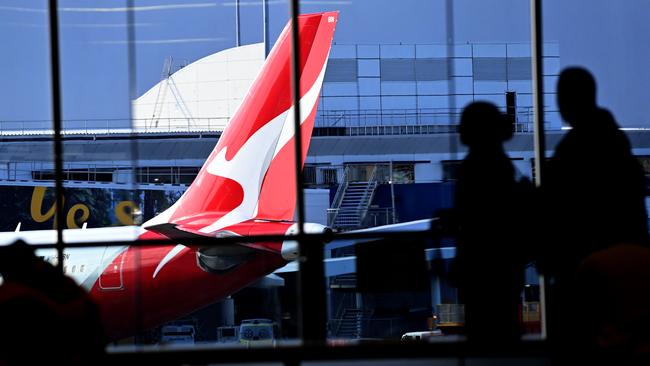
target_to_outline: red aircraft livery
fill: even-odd
[[[295,233],[297,224],[293,223],[296,200],[294,141],[294,110],[291,85],[291,26],[287,25],[279,37],[257,77],[192,184],[176,203],[160,215],[140,226],[75,230],[63,230],[66,243],[145,239],[169,239],[193,237],[215,237]],[[107,331],[112,339],[118,339],[178,318],[209,304],[216,302],[277,270],[297,256],[296,244],[292,241],[249,244],[245,243],[207,247],[187,245],[144,247],[104,247],[65,250],[67,273],[88,290],[91,296],[99,305]],[[303,145],[302,158],[306,158],[338,12],[299,15],[300,65],[300,110]],[[55,230],[0,233],[0,243],[8,244],[18,239],[31,243],[55,242]],[[321,232],[327,229],[318,224],[306,224],[306,232]],[[38,255],[55,260],[56,254],[52,251],[39,251]]]

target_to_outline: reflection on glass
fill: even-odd
[[[63,77],[65,228],[77,229],[68,240],[102,242],[121,239],[226,236],[295,232],[292,154],[288,44],[273,51],[288,58],[278,65],[266,66],[261,3],[249,2],[236,10],[233,2],[149,6],[61,1],[60,8]],[[398,7],[388,0],[302,4],[304,13],[340,10],[334,45],[316,61],[310,55],[303,66],[302,115],[314,137],[304,152],[307,210],[311,230],[323,232],[326,225],[341,232],[416,221],[452,207],[457,167],[466,153],[457,138],[459,116],[464,106],[475,100],[490,100],[513,119],[515,137],[507,149],[520,177],[532,177],[532,98],[527,4],[517,1],[490,2],[490,6],[469,1],[441,2],[408,1]],[[211,342],[252,344],[298,337],[294,242],[207,247],[189,244],[141,249],[109,246],[67,253],[66,271],[104,304],[104,314],[124,313],[119,322],[111,322],[115,338],[137,333],[137,344]],[[381,280],[371,276],[360,289],[355,245],[333,242],[325,248],[329,309],[329,338],[419,339],[461,333],[465,312],[449,276],[455,245],[453,236],[418,246],[424,270],[396,284],[393,293],[375,291]],[[52,229],[54,222],[53,168],[50,158],[48,95],[42,95],[47,74],[47,47],[35,23],[46,23],[40,12],[14,11],[15,21],[1,26],[26,28],[18,47],[24,66],[10,57],[2,59],[14,93],[5,97],[16,107],[1,111],[1,134],[15,138],[6,148],[6,184],[1,193],[7,214],[0,223],[4,231]],[[552,85],[561,67],[575,58],[563,37],[546,37],[544,74],[547,85]],[[522,320],[532,333],[539,330],[539,298],[535,270],[531,265],[522,294]],[[270,2],[268,32],[272,40],[280,36],[287,19],[286,3]],[[406,257],[402,241],[376,247],[385,268]],[[554,108],[554,90],[547,88],[547,128],[560,131],[561,122]],[[400,290],[398,284],[423,283],[419,289]],[[305,24],[306,38],[319,27]],[[243,45],[235,49],[234,30]],[[58,260],[48,252],[42,256],[54,263]]]
[[[337,340],[349,340],[363,338],[402,341],[424,340],[433,337],[447,336],[459,333],[464,323],[463,305],[458,305],[458,298],[449,273],[455,253],[454,242],[393,240],[372,240],[361,243],[334,241],[326,246],[326,267],[329,301],[328,337]],[[419,230],[414,225],[409,230]]]
[[[333,46],[330,58],[332,67],[326,75],[317,122],[317,136],[329,136],[330,139],[315,137],[308,161],[306,180],[311,188],[329,188],[331,198],[327,224],[339,230],[355,230],[397,223],[393,230],[404,230],[420,220],[440,215],[453,207],[458,165],[467,153],[458,138],[458,121],[463,108],[471,102],[480,100],[492,102],[513,122],[514,137],[506,149],[519,179],[532,177],[531,161],[533,154],[531,58],[528,3],[499,1],[479,3],[464,1],[434,3],[411,3],[398,9],[392,4],[382,2],[371,5],[356,1],[350,8],[365,12],[363,28],[374,34],[361,37],[348,36]],[[397,295],[376,295],[359,288],[361,268],[328,278],[330,286],[330,338],[359,338],[412,339],[429,337],[435,331],[447,335],[461,333],[464,321],[464,307],[449,273],[455,255],[450,254],[440,263],[428,264],[429,272],[419,275],[429,279],[427,290],[400,303]],[[526,289],[522,288],[522,314],[529,332],[539,332],[538,287],[535,269],[530,265],[526,272]],[[338,246],[327,248],[325,254],[333,263],[360,260],[352,244]],[[557,76],[560,52],[554,39],[545,44],[546,78]],[[442,247],[454,250],[456,237],[450,235],[444,244],[428,244],[424,253],[434,253]],[[546,120],[548,127],[560,128],[558,116]],[[396,241],[392,250],[396,260],[404,242]],[[381,263],[389,273],[393,262],[387,260]],[[406,313],[414,315],[410,325]],[[555,98],[551,90],[547,98]],[[483,179],[493,179],[488,173]]]
[[[25,6],[4,6],[0,12],[0,39],[4,47],[12,52],[0,60],[0,77],[3,81],[2,104],[0,111],[0,134],[3,139],[2,164],[0,168],[0,207],[5,214],[0,221],[0,231],[46,229],[52,229],[54,210],[52,206],[54,201],[53,186],[50,182],[47,198],[42,197],[46,187],[34,187],[39,170],[53,171],[53,147],[51,135],[52,124],[51,87],[51,80],[49,60],[49,39],[47,9],[47,1],[35,1]],[[40,202],[45,199],[46,203]]]
[[[293,314],[281,312],[276,291],[285,281],[271,273],[295,257],[295,243],[267,243],[252,246],[206,247],[197,245],[136,248],[125,245],[102,247],[105,242],[152,238],[204,237],[294,232],[293,209],[296,191],[282,184],[282,177],[292,173],[290,118],[289,58],[290,46],[286,32],[280,39],[276,60],[260,78],[259,87],[250,89],[265,60],[264,48],[255,43],[259,17],[242,34],[248,45],[228,50],[231,29],[215,29],[214,24],[232,22],[231,4],[180,4],[149,6],[127,2],[118,4],[59,2],[64,123],[64,181],[66,197],[56,197],[52,188],[56,174],[50,161],[49,119],[38,114],[36,95],[32,93],[20,109],[26,116],[2,115],[2,132],[17,137],[4,153],[10,158],[5,174],[10,186],[3,190],[10,213],[2,224],[8,232],[18,226],[21,237],[30,242],[52,242],[52,231],[38,232],[32,230],[54,228],[54,201],[64,201],[65,242],[97,242],[96,248],[68,249],[60,259],[51,250],[37,253],[51,264],[65,259],[64,272],[85,288],[99,304],[108,336],[113,340],[137,334],[136,343],[213,340],[217,327],[231,327],[242,320],[234,317],[237,299],[237,314],[245,319],[269,318],[278,323],[290,317],[286,336],[297,336],[295,303],[287,306]],[[315,107],[337,14],[304,19],[305,85],[305,103]],[[248,94],[248,102],[239,119],[209,160],[224,160],[200,169],[228,122]],[[16,13],[17,25],[26,14],[45,22],[46,10],[6,6],[0,12]],[[23,57],[27,60],[47,60],[47,43],[28,42],[25,36],[20,42],[34,46],[44,57]],[[187,314],[216,302],[208,311],[223,312],[217,324],[212,316]],[[309,137],[314,113],[303,111],[306,133]],[[239,157],[232,167],[233,157],[214,157],[225,150]],[[243,17],[257,15],[259,9],[242,10]],[[267,203],[282,193],[283,201],[273,206]],[[286,23],[286,11],[280,21],[275,37]],[[27,64],[25,69],[37,76],[35,65]],[[204,187],[190,186],[196,176]],[[35,92],[49,88],[29,85]],[[159,216],[178,201],[165,217]],[[23,75],[17,75],[16,84],[23,82]]]
[[[271,273],[297,258],[297,243],[290,241],[209,245],[200,242],[204,239],[266,234],[295,234],[297,227],[293,220],[296,202],[295,180],[289,179],[294,170],[290,68],[291,43],[286,27],[265,62],[259,47],[244,46],[219,52],[175,70],[168,61],[160,82],[133,103],[135,112],[153,116],[134,120],[132,130],[95,130],[90,143],[71,140],[67,146],[72,162],[87,159],[86,151],[97,160],[110,161],[112,181],[106,186],[120,201],[107,204],[119,217],[130,217],[129,226],[118,228],[90,228],[67,232],[67,242],[87,240],[183,239],[183,245],[136,247],[127,245],[88,249],[82,258],[77,251],[69,250],[69,265],[85,258],[96,268],[95,276],[82,276],[72,267],[77,277],[98,304],[109,338],[117,340],[136,334],[138,343],[188,343],[213,339],[217,328],[226,339],[236,338],[227,331],[241,322],[237,340],[250,345],[268,345],[281,335],[276,329],[286,318],[284,332],[288,338],[297,335],[295,300],[284,313],[278,298],[278,287],[284,287],[285,279]],[[302,16],[299,20],[302,61],[301,65],[302,135],[310,137],[329,50],[337,18],[336,11]],[[225,105],[234,109],[227,117],[194,120],[191,111],[201,111],[194,98],[209,98],[226,84],[238,100],[223,95]],[[67,171],[67,177],[86,178],[94,172],[90,167],[85,173],[80,163]],[[187,315],[206,306],[221,315],[218,319]],[[309,232],[320,233],[327,229],[320,223],[310,223],[305,227]],[[209,125],[210,121],[225,119],[228,124]],[[177,112],[184,116],[182,125],[170,123],[179,118]],[[205,132],[212,134],[211,139],[202,139]],[[191,167],[199,160],[200,169]],[[146,166],[131,166],[145,161]],[[74,181],[79,186],[91,183]],[[139,38],[126,44],[138,44]],[[215,146],[214,134],[220,136]],[[212,108],[204,113],[216,113]]]
[[[572,236],[582,241],[571,246],[564,263],[549,268],[548,275],[554,280],[547,290],[557,300],[549,305],[549,335],[564,344],[573,343],[573,339],[585,339],[576,349],[589,347],[595,350],[611,352],[618,358],[631,356],[637,349],[633,344],[640,342],[641,333],[621,325],[625,323],[647,328],[647,321],[632,315],[624,321],[614,314],[639,314],[634,309],[644,301],[635,279],[622,276],[613,277],[612,265],[632,273],[633,262],[647,264],[645,249],[626,248],[621,242],[642,243],[647,241],[648,170],[647,165],[648,131],[647,102],[649,94],[647,84],[650,74],[643,59],[647,58],[648,49],[637,46],[650,40],[650,27],[641,14],[650,12],[650,4],[642,1],[617,2],[613,1],[578,1],[565,8],[560,1],[544,1],[544,38],[556,40],[563,57],[548,66],[562,70],[562,87],[556,79],[544,80],[546,90],[561,93],[562,101],[550,97],[544,102],[554,110],[561,110],[563,130],[546,130],[547,147],[550,152],[549,174],[544,173],[552,195],[548,201],[553,203],[558,231],[566,227],[568,233],[552,236],[558,246],[571,241],[564,239]],[[567,282],[566,273],[576,277],[579,284],[562,291],[562,284]],[[615,344],[605,339],[613,328],[622,341]],[[608,132],[597,138],[590,136],[602,126],[609,126]],[[568,226],[567,217],[578,217],[578,221]],[[620,295],[624,292],[630,300],[620,302]],[[562,323],[556,319],[571,318],[571,323]],[[615,209],[614,205],[630,205],[625,209]],[[633,290],[617,292],[621,285]],[[575,12],[583,12],[581,17],[573,18]],[[595,172],[604,179],[593,180]],[[601,256],[596,251],[608,246]],[[609,314],[601,319],[593,314]],[[635,162],[630,153],[640,162],[640,168]],[[575,139],[586,133],[587,139]],[[582,95],[584,102],[574,98]],[[607,224],[598,224],[598,219]]]

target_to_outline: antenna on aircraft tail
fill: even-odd
[[[16,227],[15,230],[15,232],[20,232],[21,226],[21,222],[19,222]]]

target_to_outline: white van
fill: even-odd
[[[433,330],[431,331],[424,331],[410,332],[406,333],[401,337],[401,341],[405,342],[420,341],[424,341],[430,338],[441,336],[442,332],[439,330]]]

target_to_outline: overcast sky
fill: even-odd
[[[192,61],[234,45],[235,0],[138,0],[130,10],[125,0],[59,0],[64,119],[98,119],[129,118],[129,72],[127,60],[127,11],[133,11],[136,40],[135,96],[141,95],[160,80],[164,59],[171,55],[177,63]],[[650,120],[642,108],[648,101],[650,42],[650,0],[573,0],[545,0],[545,39],[559,42],[561,65],[585,65],[594,71],[598,80],[600,102],[612,109],[623,125],[650,126]],[[520,0],[304,0],[301,9],[304,13],[339,9],[340,19],[335,35],[335,43],[443,43],[450,40],[456,43],[477,42],[527,42],[529,38],[529,1]],[[50,118],[49,62],[46,0],[0,0],[0,43],[4,48],[0,62],[0,120],[37,120]],[[241,0],[242,40],[244,44],[262,41],[261,0]],[[275,39],[289,17],[287,0],[269,0],[271,40]]]

